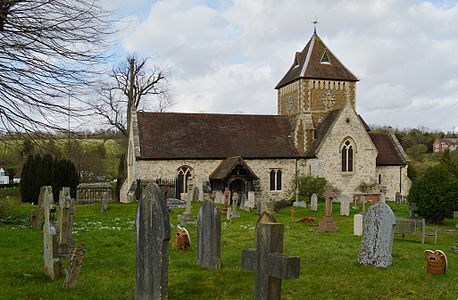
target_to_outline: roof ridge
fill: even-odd
[[[220,115],[227,116],[247,116],[266,117],[287,118],[289,118],[290,117],[284,115],[266,114],[257,114],[253,113],[247,114],[227,113],[211,113],[205,112],[207,113],[186,112],[161,112],[141,111],[136,112],[139,114],[159,114],[163,115],[167,114],[172,115],[172,114],[183,115],[193,115],[200,116],[205,115],[216,116]]]

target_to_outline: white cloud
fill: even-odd
[[[284,0],[236,0],[218,5],[209,6],[208,1],[164,0],[152,2],[146,12],[141,16],[134,14],[125,17],[123,21],[131,25],[121,31],[120,38],[125,50],[159,58],[162,65],[166,65],[170,70],[176,110],[189,111],[276,113],[276,93],[273,88],[290,66],[295,52],[301,50],[309,39],[313,30],[310,21],[319,16],[318,32],[327,45],[342,62],[359,78],[357,107],[368,123],[407,127],[426,126],[435,129],[452,130],[458,125],[454,120],[458,112],[458,58],[455,53],[458,48],[458,3],[431,3],[418,0],[324,1]]]

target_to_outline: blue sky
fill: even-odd
[[[458,5],[456,1],[382,0],[314,0],[249,0],[219,1],[175,0],[149,1],[145,0],[103,0],[105,6],[115,11],[114,17],[119,20],[120,31],[115,38],[117,59],[122,60],[126,53],[137,53],[142,56],[153,57],[155,63],[167,68],[174,102],[173,111],[276,114],[276,92],[273,88],[290,66],[296,51],[301,51],[313,32],[312,19],[319,17],[318,34],[333,52],[360,80],[357,89],[357,110],[369,124],[390,125],[401,128],[422,126],[447,131],[458,129],[458,59],[456,53],[458,46]]]

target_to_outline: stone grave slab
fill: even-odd
[[[214,204],[205,201],[199,210],[197,225],[197,263],[201,266],[208,269],[221,269],[221,221],[219,211]]]

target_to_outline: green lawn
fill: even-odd
[[[318,233],[309,231],[314,226],[300,223],[290,223],[289,208],[284,209],[277,214],[278,221],[285,224],[284,253],[301,256],[301,270],[299,279],[283,281],[281,299],[458,299],[458,254],[451,253],[450,248],[458,238],[451,233],[441,232],[436,246],[429,239],[423,246],[417,237],[408,237],[404,240],[395,235],[393,250],[393,264],[390,268],[382,269],[359,265],[357,261],[360,237],[353,236],[353,217],[338,217],[338,204],[334,204],[334,219],[341,232],[335,233]],[[100,213],[100,204],[77,206],[75,214],[74,239],[86,244],[86,253],[78,285],[72,290],[63,290],[63,278],[53,282],[45,276],[42,270],[42,231],[30,228],[26,223],[26,217],[32,207],[27,204],[22,204],[13,210],[14,214],[20,215],[15,224],[0,224],[0,299],[134,299],[135,285],[135,232],[133,228],[136,209],[136,204],[111,204],[107,212]],[[215,271],[203,269],[196,264],[196,225],[188,225],[193,245],[188,252],[170,248],[169,277],[169,299],[251,299],[254,287],[254,274],[240,268],[241,249],[254,247],[256,214],[241,211],[241,218],[229,222],[222,219],[222,269]],[[426,263],[422,252],[427,249],[445,251],[448,257],[449,268],[445,275],[426,275]],[[320,211],[312,213],[309,209],[296,208],[295,220],[306,216],[315,217],[319,221],[324,213],[324,205],[320,202]],[[391,205],[397,217],[407,217],[407,206]],[[177,215],[184,210],[175,210],[170,214],[173,227],[177,226]],[[442,228],[454,228],[456,222],[449,220]],[[194,203],[194,214],[198,211],[199,203]],[[172,238],[176,231],[172,228]]]

